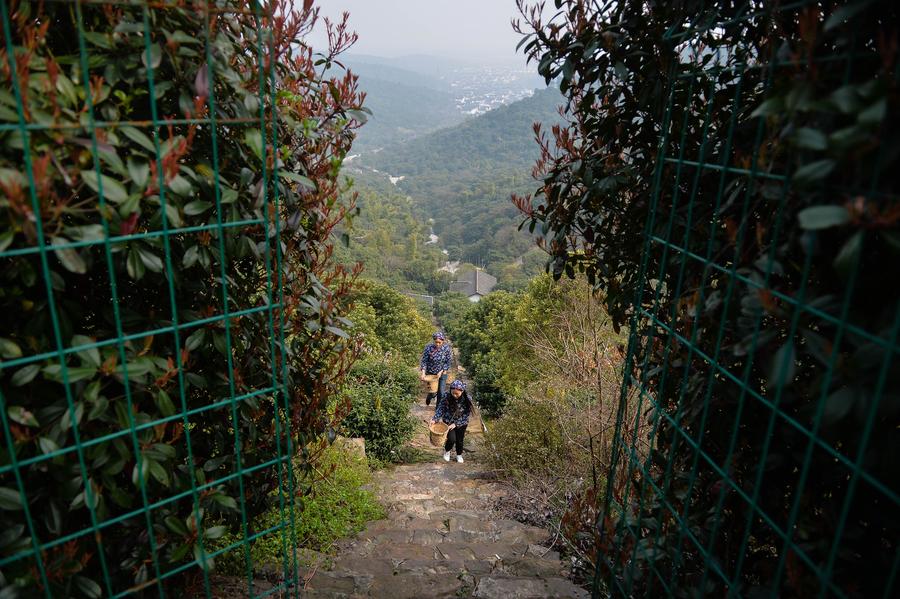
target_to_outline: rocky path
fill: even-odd
[[[433,598],[456,597],[499,598],[587,597],[588,593],[569,581],[558,553],[543,546],[552,537],[548,531],[503,518],[493,513],[491,507],[503,498],[505,492],[479,460],[483,440],[480,421],[473,417],[467,432],[465,463],[445,462],[441,459],[442,450],[429,445],[424,422],[433,414],[433,408],[418,404],[412,407],[412,415],[423,424],[412,443],[426,457],[419,463],[403,465],[377,475],[376,490],[387,509],[387,518],[370,523],[365,531],[340,543],[337,556],[331,563],[309,572],[303,597],[338,597]]]

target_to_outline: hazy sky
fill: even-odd
[[[321,7],[322,15],[337,18],[344,10],[351,13],[350,23],[361,37],[351,52],[391,57],[409,54],[429,54],[485,63],[503,62],[524,64],[525,58],[514,50],[521,37],[511,29],[510,20],[517,15],[515,0],[316,0],[316,5]],[[313,36],[313,44],[321,45],[323,37]]]

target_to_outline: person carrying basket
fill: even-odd
[[[426,395],[426,406],[430,405],[431,400],[436,397],[440,397],[444,394],[447,374],[451,367],[452,361],[452,350],[444,335],[441,331],[436,331],[432,336],[434,341],[427,345],[424,350],[420,362],[420,379],[424,381],[431,377],[437,377],[437,392],[431,391]]]
[[[456,380],[451,383],[449,392],[440,395],[437,402],[435,413],[431,420],[432,423],[441,422],[449,426],[444,446],[445,452],[443,456],[444,461],[450,462],[451,450],[455,444],[457,462],[463,463],[463,443],[465,434],[472,408],[472,403],[466,391],[466,384],[460,380]]]

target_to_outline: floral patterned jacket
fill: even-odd
[[[454,424],[458,427],[467,426],[471,412],[471,400],[465,391],[458,400],[454,399],[448,390],[440,398],[435,409],[434,420],[440,420],[447,424]]]
[[[452,363],[452,351],[449,343],[445,342],[442,346],[438,347],[434,343],[430,343],[426,346],[420,361],[420,369],[424,369],[427,374],[436,374],[443,371],[449,371]]]

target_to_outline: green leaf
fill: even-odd
[[[762,117],[782,113],[784,110],[784,98],[776,96],[766,100],[751,113],[751,118]]]
[[[817,230],[824,229],[845,224],[850,221],[850,215],[846,207],[830,205],[832,206],[815,206],[803,210],[798,214],[798,218],[801,228],[808,230]]]
[[[202,569],[206,570],[211,569],[214,565],[214,560],[207,553],[204,561],[203,549],[199,543],[194,545],[193,552],[195,559]]]
[[[209,528],[204,531],[204,536],[211,540],[219,539],[225,534],[226,530],[226,526],[214,526]]]
[[[59,73],[57,77],[56,86],[57,90],[63,97],[70,108],[77,108],[80,104],[75,86],[69,78],[63,73]]]
[[[258,129],[248,129],[245,133],[244,138],[245,142],[258,159],[262,160],[263,154],[263,140],[262,135]]]
[[[161,258],[150,251],[142,247],[138,247],[137,251],[145,267],[152,272],[162,272],[163,268],[163,262]]]
[[[59,447],[55,441],[46,437],[41,437],[37,440],[42,453],[45,455],[58,451]]]
[[[805,127],[797,130],[793,136],[793,140],[796,146],[807,149],[820,151],[827,149],[827,137],[822,131],[815,129]]]
[[[18,524],[16,525],[10,526],[5,530],[0,533],[0,549],[5,549],[17,541],[25,541],[24,545],[27,545],[27,541],[31,539],[22,539],[25,529],[25,524]]]
[[[221,493],[219,493],[212,496],[212,498],[215,502],[224,507],[231,510],[238,510],[238,505],[235,499]]]
[[[887,112],[887,98],[881,98],[873,104],[858,114],[858,122],[862,125],[872,126],[880,124],[886,116]]]
[[[89,599],[98,599],[102,597],[102,590],[98,583],[88,578],[78,575],[80,576],[75,576],[74,581],[76,587]]]
[[[14,239],[14,233],[11,231],[6,231],[0,234],[0,252],[5,251],[12,243]]]
[[[21,406],[10,406],[7,410],[8,416],[14,421],[25,426],[38,428],[39,424],[32,412],[29,411]]]
[[[7,359],[14,359],[23,356],[22,351],[18,344],[9,339],[4,337],[0,337],[0,357]]]
[[[340,337],[345,339],[349,339],[349,335],[341,329],[333,326],[325,326],[326,330]]]
[[[150,152],[155,154],[155,147],[152,141],[141,131],[131,126],[120,126],[119,131],[134,142]]]
[[[5,487],[0,487],[0,509],[11,511],[22,510],[23,506],[21,500],[21,496],[19,492],[13,489]]]
[[[129,157],[127,160],[127,167],[129,175],[132,181],[139,190],[143,191],[146,187],[148,181],[150,169],[147,162]]]
[[[199,257],[200,247],[195,245],[187,249],[182,259],[182,264],[185,268],[189,268],[193,266],[198,261]],[[192,348],[188,348],[189,350]]]
[[[180,43],[191,44],[198,44],[202,43],[201,39],[187,34],[183,31],[177,30],[169,36],[168,35],[168,39],[174,42]]]
[[[18,387],[26,385],[32,381],[40,371],[41,367],[39,364],[30,364],[17,371],[13,376],[11,380],[12,385]]]
[[[315,183],[307,177],[289,171],[279,170],[279,176],[285,179],[298,183],[305,188],[309,190],[315,190],[316,188]]]
[[[183,521],[179,518],[173,515],[165,517],[164,522],[169,529],[176,534],[182,536],[188,536],[189,532]]]
[[[87,265],[77,250],[73,248],[55,248],[54,253],[60,261],[64,268],[69,271],[78,274],[85,274],[87,271]],[[52,246],[67,244],[71,242],[67,239],[62,237],[56,237],[51,239]]]
[[[833,265],[835,269],[841,278],[846,280],[849,276],[853,268],[855,268],[862,248],[863,232],[859,231],[847,240],[834,260]]]
[[[234,203],[238,198],[238,192],[235,190],[227,187],[223,187],[221,196],[220,201],[222,205]]]
[[[185,345],[188,351],[193,351],[202,345],[205,339],[206,335],[205,329],[200,328],[191,334],[186,340]]]
[[[168,184],[168,188],[173,192],[183,197],[187,197],[193,194],[194,189],[191,183],[185,177],[178,175],[171,180]]]
[[[147,459],[149,466],[151,476],[164,486],[168,487],[170,484],[169,476],[165,468],[158,462],[153,460]]]
[[[96,367],[100,366],[102,362],[101,355],[97,347],[89,347],[85,349],[77,350],[77,355],[83,359],[86,362]],[[77,348],[83,346],[95,345],[96,343],[94,339],[83,335],[74,335],[71,341],[71,348]]]
[[[773,357],[769,375],[768,386],[770,390],[782,386],[786,386],[792,383],[794,379],[796,371],[796,355],[794,345],[792,341],[787,341],[776,353]]]
[[[88,31],[84,31],[83,36],[86,41],[101,48],[109,50],[113,47],[110,34],[95,32]]]
[[[84,366],[80,367],[67,367],[67,378],[70,383],[91,378],[96,372],[96,367],[90,366]],[[58,364],[52,364],[43,368],[42,371],[48,379],[58,382],[63,382],[62,371],[62,367]]]
[[[145,67],[154,69],[158,68],[162,60],[162,49],[158,44],[154,43],[149,46],[149,53],[146,48],[141,54],[141,60]],[[148,62],[148,53],[149,55],[149,65]]]
[[[142,261],[138,252],[132,248],[128,253],[126,265],[126,269],[129,276],[130,277],[135,280],[139,280],[145,275],[145,267],[143,261]]]
[[[201,200],[196,200],[191,202],[184,206],[184,213],[189,216],[199,215],[209,210],[212,205],[210,202]]]
[[[801,185],[810,184],[821,180],[828,176],[834,168],[836,163],[831,159],[824,159],[805,164],[796,171],[793,176],[794,183]]]
[[[156,404],[162,416],[167,417],[176,413],[176,408],[167,392],[165,390],[159,389],[155,395]]]
[[[60,421],[60,429],[65,432],[71,428],[71,409],[66,409]],[[84,404],[81,402],[76,402],[74,405],[75,419],[76,425],[80,425],[83,417],[84,409]]]
[[[848,85],[837,89],[831,94],[830,99],[832,103],[841,113],[848,114],[856,111],[859,105],[859,100],[856,88]]]
[[[833,424],[840,420],[848,414],[856,400],[856,392],[851,388],[847,387],[843,387],[826,398],[824,406],[823,417],[823,422],[828,425]]]
[[[124,186],[118,181],[106,175],[101,174],[99,181],[95,170],[82,170],[81,176],[85,184],[98,194],[100,193],[100,184],[102,184],[103,197],[108,200],[114,203],[120,203],[128,200],[128,193]]]
[[[132,475],[132,482],[136,487],[140,486],[142,479],[145,483],[150,470],[149,460],[142,455],[133,468]]]

